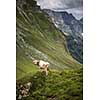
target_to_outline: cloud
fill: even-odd
[[[73,8],[82,7],[83,5],[83,0],[37,0],[38,4],[40,4],[42,9],[58,9],[56,8],[61,9],[59,8],[63,9],[62,8],[70,9],[68,8]]]
[[[81,18],[83,15],[83,0],[37,0],[38,5],[40,5],[42,9],[48,9],[57,10],[55,11],[59,10],[63,11],[67,11],[71,13],[78,18]]]
[[[72,13],[75,18],[76,16],[76,19],[81,19],[83,16],[83,8],[81,7],[77,8],[74,8],[66,10],[68,13]]]

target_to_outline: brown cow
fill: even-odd
[[[33,63],[37,65],[38,65],[41,70],[41,72],[45,71],[47,76],[48,74],[48,69],[49,63],[42,60],[33,60]]]

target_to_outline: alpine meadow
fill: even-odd
[[[16,100],[83,100],[83,34],[83,18],[78,19],[72,14],[67,11],[57,10],[59,9],[42,8],[46,3],[44,3],[46,0],[40,1],[42,0],[16,0]],[[47,0],[48,4],[50,0]],[[47,4],[46,7],[48,7]],[[77,0],[80,1],[82,0]],[[42,3],[42,7],[41,6]]]

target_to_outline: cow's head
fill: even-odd
[[[39,60],[33,60],[33,62],[36,66],[39,62]]]

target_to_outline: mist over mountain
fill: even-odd
[[[71,48],[75,48],[73,42],[72,42],[68,42],[72,44],[65,45],[67,44],[66,38],[68,41],[72,41],[74,40],[71,35],[71,37],[69,37],[71,33],[69,31],[68,35],[63,33],[59,28],[57,28],[51,19],[49,15],[40,8],[35,0],[16,0],[16,100],[83,100],[83,79],[82,64],[77,61],[73,58],[69,52],[69,50],[68,46],[71,46]],[[62,13],[63,17],[62,19],[61,14],[55,13],[55,21],[60,28],[59,22],[60,23],[65,22],[65,24],[63,25],[70,27],[71,24],[72,26],[73,21],[71,21],[76,19],[70,14]],[[39,64],[35,64],[34,65],[32,57],[33,58],[39,61],[42,60],[49,63],[49,69],[47,69],[47,65],[43,64],[42,69],[40,68]],[[44,66],[48,71],[48,75],[46,75],[46,73],[44,69]],[[77,24],[77,26],[79,21],[75,21],[73,22]],[[61,16],[62,20],[57,19]],[[69,20],[70,21],[66,21],[66,16]],[[76,34],[72,36],[76,37]],[[69,26],[67,24],[68,22]]]
[[[40,4],[42,9],[46,9],[46,8],[50,9],[61,8],[67,8],[67,9],[71,8],[75,8],[82,7],[83,3],[83,0],[37,0],[37,3]]]
[[[17,0],[17,6],[16,11],[17,9],[16,24],[16,38],[17,60],[17,65],[16,63],[17,69],[17,79],[21,78],[27,74],[31,72],[34,73],[37,69],[38,68],[34,65],[33,64],[30,58],[33,57],[36,59],[41,59],[50,63],[50,68],[57,69],[72,68],[76,68],[80,66],[81,66],[81,64],[72,58],[68,51],[65,50],[65,38],[63,35],[63,33],[58,30],[50,20],[50,17],[40,9],[40,7],[36,5],[36,1],[32,0]]]
[[[83,15],[83,0],[37,0],[37,4],[41,6],[41,9],[50,9],[56,11],[66,11],[73,14],[77,19],[81,19]]]

